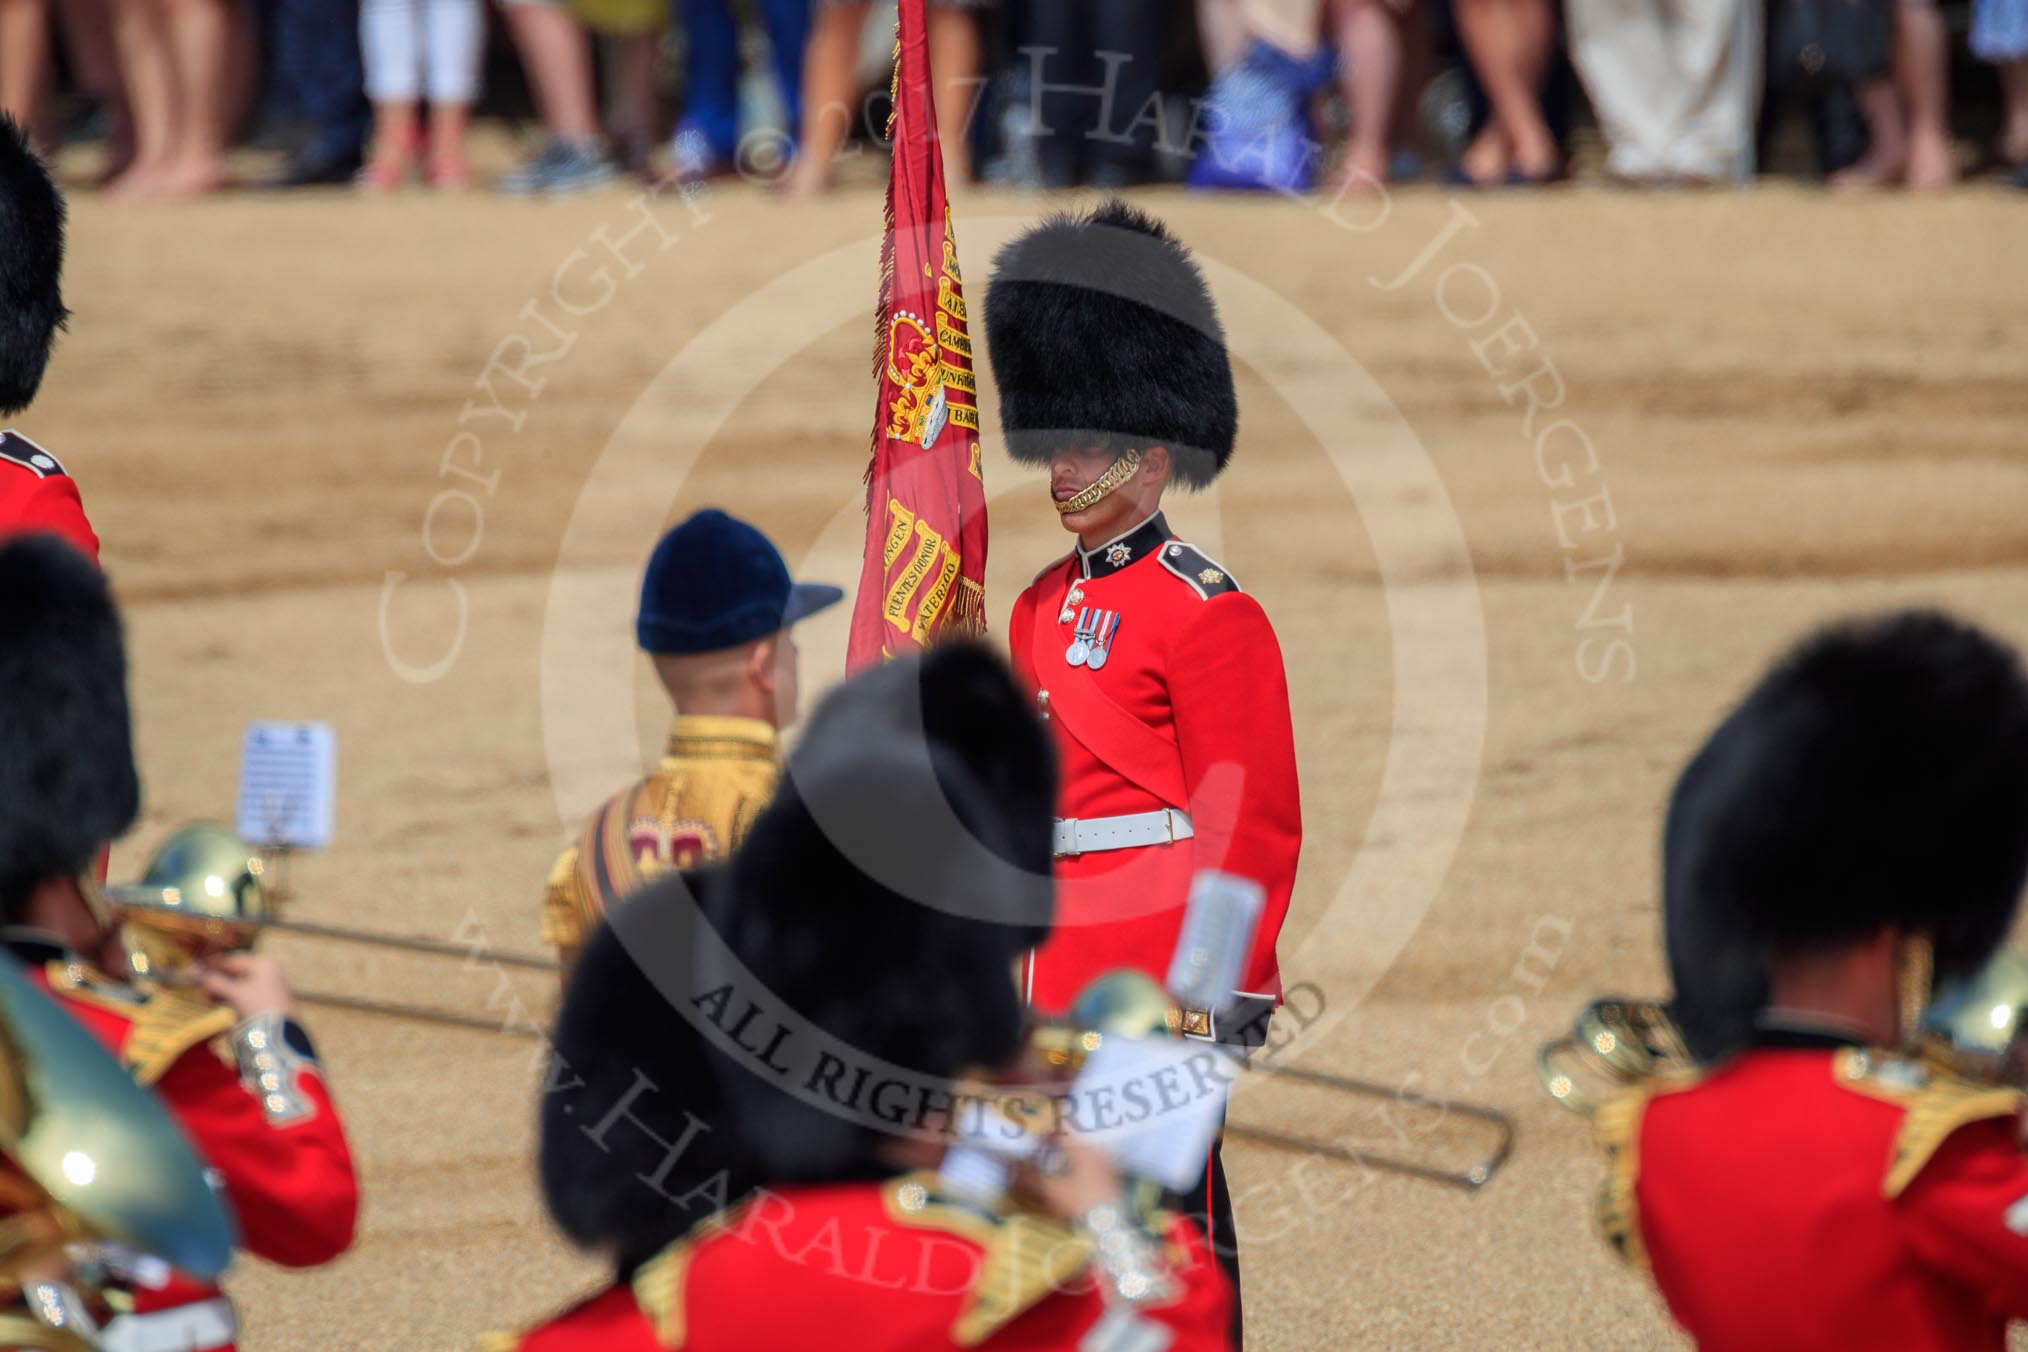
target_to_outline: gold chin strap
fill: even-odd
[[[1928,935],[1912,935],[1902,939],[1897,952],[1897,986],[1900,1009],[1900,1037],[1903,1048],[1912,1049],[1919,1043],[1922,1022],[1930,1004],[1933,968],[1933,945]]]
[[[1137,472],[1141,462],[1141,452],[1136,449],[1127,449],[1091,484],[1072,497],[1055,504],[1059,514],[1068,514],[1088,509],[1122,486]]]

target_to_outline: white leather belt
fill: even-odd
[[[1056,819],[1054,825],[1054,855],[1059,858],[1076,857],[1083,854],[1171,843],[1191,838],[1194,832],[1189,815],[1179,810],[1166,808],[1152,812],[1088,819]]]
[[[173,1308],[141,1314],[125,1314],[110,1321],[99,1334],[97,1346],[108,1352],[191,1352],[195,1349],[207,1350],[233,1345],[237,1335],[235,1312],[229,1299],[221,1296]]]

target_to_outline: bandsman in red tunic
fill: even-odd
[[[963,1116],[958,1086],[1017,1074],[1026,1034],[1013,960],[1047,931],[1049,815],[1055,787],[1049,745],[1003,665],[981,650],[962,646],[871,670],[827,699],[787,767],[783,789],[731,861],[658,883],[616,909],[588,944],[562,1010],[542,1112],[542,1183],[564,1233],[614,1259],[618,1282],[505,1346],[527,1352],[717,1352],[844,1345],[875,1352],[965,1347],[1063,1352],[1160,1347],[1182,1352],[1227,1349],[1228,1289],[1198,1230],[1184,1218],[1134,1210],[1106,1159],[1072,1140],[1048,1167],[1032,1167],[950,1141],[945,1125]]]
[[[92,873],[103,846],[127,830],[139,808],[118,616],[103,577],[73,547],[43,535],[0,544],[0,729],[0,937],[40,985],[120,1058],[139,1082],[154,1089],[218,1177],[248,1253],[297,1268],[326,1262],[350,1246],[359,1195],[346,1140],[312,1045],[295,1019],[287,985],[273,959],[243,954],[215,958],[188,989],[121,980],[123,950]],[[233,1347],[236,1323],[231,1303],[216,1287],[142,1264],[126,1275],[134,1309],[107,1328],[108,1345],[135,1352],[212,1352]]]
[[[1664,853],[1667,889],[1683,920],[1756,943],[1766,961],[1767,995],[1746,1045],[1701,1071],[1644,1083],[1603,1106],[1595,1119],[1611,1163],[1599,1215],[1619,1256],[1652,1276],[1675,1319],[1700,1346],[1721,1349],[2006,1347],[2006,1321],[2028,1317],[2028,1176],[2018,1088],[1967,1078],[1917,1034],[1933,980],[1941,998],[1987,965],[2013,924],[2028,875],[2028,682],[2017,653],[1977,630],[1936,613],[1910,613],[1823,630],[1781,661],[1725,720],[1686,769],[1672,801]]]
[[[1258,882],[1266,901],[1232,1008],[1224,1015],[1185,1010],[1185,1033],[1241,1046],[1259,1046],[1282,987],[1275,946],[1290,901],[1302,837],[1290,704],[1280,647],[1265,611],[1223,564],[1174,536],[1160,508],[1168,487],[1205,488],[1229,463],[1237,434],[1237,401],[1224,336],[1210,293],[1188,252],[1159,222],[1116,200],[1085,216],[1056,216],[1002,250],[986,298],[986,320],[1003,430],[1014,458],[1048,468],[1053,507],[1074,539],[1072,551],[1043,569],[1016,601],[1007,633],[1015,667],[1048,718],[1063,769],[1054,847],[1059,888],[1056,932],[1029,960],[1028,995],[1041,1010],[1061,1011],[1093,977],[1123,966],[1166,978],[1194,874],[1211,869]],[[1190,1212],[1203,1218],[1237,1281],[1236,1241],[1220,1160],[1215,1152]]]
[[[68,318],[59,287],[64,248],[65,202],[17,124],[0,115],[0,419],[10,418],[30,406],[39,388],[58,332]],[[76,485],[54,455],[18,431],[0,427],[0,537],[34,531],[58,534],[96,562],[99,542],[85,515]]]

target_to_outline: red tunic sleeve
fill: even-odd
[[[2028,1318],[2028,1159],[2018,1139],[2019,1124],[2014,1118],[1994,1118],[1970,1124],[1954,1132],[1897,1200],[1910,1248],[1919,1261],[1965,1288],[1981,1294],[1993,1314],[2005,1318]]]
[[[1280,646],[1264,611],[1251,596],[1235,590],[1210,597],[1178,639],[1167,667],[1170,698],[1195,832],[1193,869],[1216,869],[1255,880],[1265,889],[1264,909],[1241,980],[1241,992],[1264,996],[1280,995],[1276,944],[1292,895],[1301,839],[1300,804],[1288,690]]]
[[[210,1164],[219,1171],[242,1230],[242,1246],[256,1256],[284,1266],[307,1267],[330,1261],[351,1245],[360,1195],[343,1127],[316,1061],[305,1056],[292,1069],[297,1108],[272,1116],[234,1068],[207,1047],[197,1047],[179,1057],[157,1082],[157,1089]]]

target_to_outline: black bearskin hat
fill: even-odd
[[[1683,771],[1672,794],[1664,829],[1662,915],[1665,952],[1673,990],[1670,1012],[1693,1058],[1707,1065],[1744,1048],[1753,1040],[1757,1014],[1767,1003],[1769,978],[1767,955],[1761,942],[1707,901],[1689,893],[1682,860],[1693,844],[1692,830],[1701,828],[1713,754],[1710,744]]]
[[[724,866],[717,865],[661,880],[622,902],[590,936],[572,971],[552,1036],[552,1053],[539,1108],[538,1170],[545,1202],[559,1227],[575,1244],[609,1254],[624,1275],[678,1239],[700,1220],[745,1195],[752,1185],[701,1034],[674,1005],[689,995],[706,891],[717,885]]]
[[[1731,934],[1776,950],[1838,946],[1893,924],[1931,936],[1938,982],[1975,971],[2005,938],[2028,878],[2028,679],[2014,650],[1975,628],[1936,612],[1919,611],[1836,625],[1809,637],[1763,678],[1702,748],[1672,805],[1665,887],[1670,906],[1723,947]]]
[[[65,205],[45,166],[29,147],[21,128],[0,114],[0,417],[28,407],[38,390],[56,334],[68,317],[59,292],[64,248]]]
[[[1205,281],[1187,249],[1157,220],[1115,198],[1087,214],[1055,214],[1000,250],[985,298],[986,327],[1003,432],[1015,460],[1045,464],[1056,451],[1098,445],[1120,450],[1166,446],[1178,482],[1197,489],[1208,485],[1231,459],[1237,432],[1237,402],[1224,333]]]
[[[1050,844],[1056,769],[1044,731],[1001,662],[976,645],[958,644],[871,671],[835,691],[821,706],[787,768],[783,788],[730,864],[730,885],[715,897],[713,916],[733,956],[780,1007],[853,1054],[934,1080],[1011,1061],[1019,1050],[1026,1015],[1013,977],[1016,960],[1048,933],[1053,903]],[[769,1184],[843,1179],[880,1171],[876,1155],[884,1129],[862,1117],[842,1116],[786,1093],[748,1062],[726,1059],[719,1068],[744,1138]]]
[[[139,812],[139,784],[133,757],[120,618],[104,577],[81,553],[57,537],[35,533],[0,544],[0,746],[0,910],[9,918],[36,883],[84,871],[101,847],[124,833]]]

